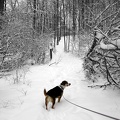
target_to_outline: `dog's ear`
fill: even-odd
[[[62,81],[61,85],[69,84],[68,83],[68,82],[64,80],[65,81]]]

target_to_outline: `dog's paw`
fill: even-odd
[[[52,109],[55,109],[55,107],[52,107]]]

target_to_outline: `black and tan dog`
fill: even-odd
[[[58,98],[58,101],[59,103],[63,94],[63,92],[66,87],[72,85],[66,81],[61,81],[63,82],[59,85],[61,86],[57,86],[47,92],[46,93],[46,89],[44,89],[45,100],[46,110],[48,109],[47,106],[49,102],[52,102],[52,107],[54,110],[54,106],[55,104],[56,98]]]

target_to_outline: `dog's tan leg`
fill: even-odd
[[[61,95],[61,96],[58,97],[58,102],[60,102],[62,95],[63,97],[63,92]]]
[[[45,99],[46,110],[48,110],[47,106],[48,102],[47,97]]]
[[[52,100],[52,109],[54,109],[55,102],[55,98],[53,99]]]
[[[62,96],[59,96],[58,98],[58,102],[60,102]]]

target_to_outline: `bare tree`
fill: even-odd
[[[0,14],[3,15],[4,13],[6,0],[1,0],[0,3]]]

